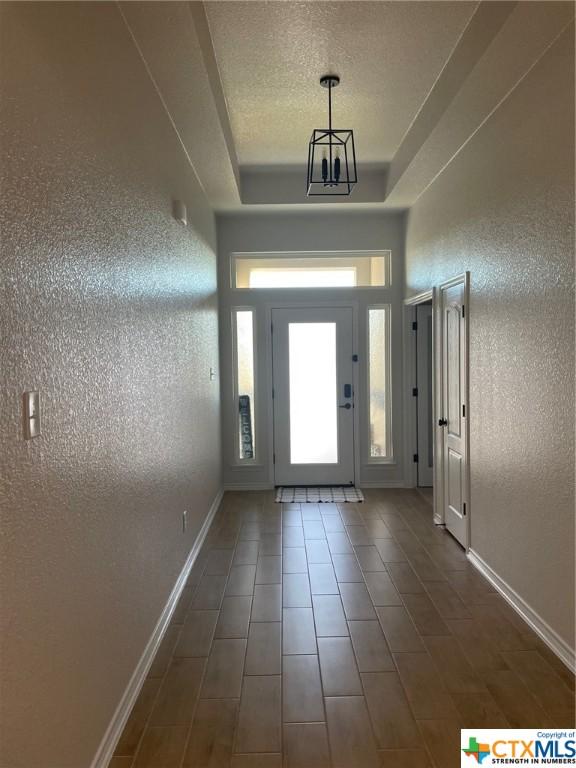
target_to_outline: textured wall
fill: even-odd
[[[3,622],[0,753],[1,768],[87,768],[220,485],[219,395],[217,381],[209,382],[209,367],[218,368],[215,239],[213,218],[114,3],[1,3],[2,169],[0,204],[2,235],[1,325],[2,329],[1,456],[3,533],[1,614]],[[29,443],[22,440],[20,398],[26,389],[40,389],[43,409],[43,435]],[[171,197],[187,201],[191,221],[186,229],[171,219]],[[182,510],[189,509],[189,530],[182,534]]]
[[[409,294],[414,294],[466,270],[471,270],[470,345],[471,384],[470,388],[472,547],[567,642],[574,648],[574,421],[574,307],[573,284],[574,234],[574,73],[573,28],[568,28],[414,206],[409,215],[406,242],[406,279]]]

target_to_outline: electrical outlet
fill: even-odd
[[[187,512],[185,509],[182,514],[182,532],[185,533],[187,528]]]
[[[214,381],[216,378],[216,373],[214,368],[210,367],[210,370],[209,375],[210,381]]]

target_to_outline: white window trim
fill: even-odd
[[[392,436],[393,432],[392,425],[392,359],[391,349],[392,335],[391,331],[392,317],[392,305],[388,302],[378,304],[371,304],[366,307],[366,390],[365,420],[366,428],[365,464],[373,465],[390,464],[395,462]],[[371,456],[370,451],[370,310],[385,310],[385,384],[386,398],[385,402],[386,422],[386,455],[378,457]]]
[[[258,465],[259,442],[257,438],[258,428],[256,405],[258,398],[257,371],[257,321],[256,308],[252,306],[235,306],[231,308],[232,342],[232,432],[234,436],[233,465],[244,467]],[[237,316],[238,312],[250,312],[252,316],[253,360],[254,400],[252,406],[254,458],[245,459],[240,456],[240,448],[238,436],[239,419],[238,402],[239,404],[237,338]]]
[[[352,290],[371,291],[389,289],[392,285],[392,272],[391,268],[392,258],[392,253],[390,249],[381,250],[335,251],[298,251],[254,252],[232,252],[230,260],[230,284],[231,290],[240,292],[253,291],[303,290],[328,291]],[[338,287],[264,288],[236,287],[236,259],[264,260],[269,259],[295,259],[348,258],[352,259],[362,257],[384,257],[384,285],[370,286]]]

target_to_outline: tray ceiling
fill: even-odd
[[[474,2],[206,2],[205,7],[240,165],[302,164],[312,127],[323,127],[327,121],[326,92],[317,84],[321,75],[331,71],[341,75],[341,84],[334,93],[334,126],[354,129],[358,155],[362,163],[385,163],[390,161],[477,6]]]

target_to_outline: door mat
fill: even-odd
[[[275,501],[278,503],[345,503],[345,502],[356,503],[364,501],[364,496],[360,490],[351,486],[338,486],[336,487],[278,487],[276,490],[276,497]]]

